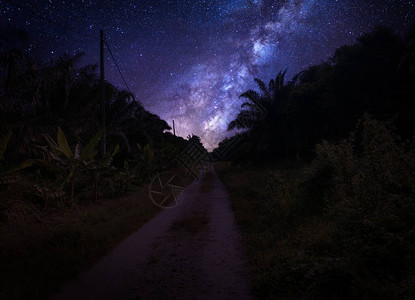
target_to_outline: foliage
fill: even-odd
[[[359,122],[354,133],[347,139],[339,143],[323,143],[318,145],[316,157],[308,172],[309,181],[306,186],[307,192],[316,178],[320,177],[323,170],[330,169],[330,174],[324,177],[332,184],[319,187],[321,195],[326,195],[325,209],[342,230],[344,248],[339,254],[351,264],[344,271],[354,278],[354,284],[365,288],[366,298],[391,298],[398,295],[393,285],[401,286],[399,292],[400,298],[408,297],[414,291],[407,284],[408,275],[415,266],[411,257],[413,246],[411,236],[415,229],[412,219],[415,212],[414,198],[415,194],[415,178],[413,172],[415,168],[415,157],[413,152],[398,144],[399,140],[381,123],[367,116]],[[307,197],[304,201],[311,200]]]
[[[135,182],[138,176],[138,169],[137,171],[138,164],[134,169],[130,167],[130,165],[128,161],[124,161],[124,168],[120,171],[118,175],[118,179],[120,187],[120,190],[124,192],[125,194],[129,189],[131,184]]]
[[[10,164],[6,165],[2,163],[7,146],[10,140],[12,135],[11,131],[9,131],[6,135],[0,142],[0,184],[3,184],[10,183],[16,180],[16,178],[15,177],[7,176],[9,174],[29,167],[32,166],[33,162],[32,160],[28,160],[15,164]]]
[[[78,192],[79,196],[93,186],[95,201],[101,193],[99,189],[104,185],[110,187],[120,173],[107,165],[111,161],[114,167],[122,168],[125,160],[132,166],[144,164],[136,148],[130,146],[137,144],[145,145],[154,140],[154,155],[151,164],[147,156],[143,168],[150,169],[140,173],[140,183],[146,181],[154,164],[159,165],[162,159],[160,154],[165,144],[181,148],[186,140],[163,132],[171,127],[156,115],[145,110],[139,101],[135,100],[131,93],[119,89],[105,81],[106,126],[107,148],[115,150],[102,160],[78,157],[78,146],[71,147],[67,145],[88,144],[93,132],[99,131],[100,112],[99,81],[95,65],[78,66],[83,53],[72,56],[64,55],[49,63],[36,62],[23,51],[6,40],[3,48],[7,51],[0,53],[1,83],[0,104],[0,135],[7,135],[2,144],[6,143],[15,151],[7,151],[4,161],[25,161],[20,165],[10,166],[0,163],[1,173],[15,171],[31,165],[33,158],[37,166],[45,167],[56,172],[57,180],[43,170],[40,176],[31,177],[34,194],[45,199],[56,192],[60,194],[61,186],[69,182],[74,190],[67,193],[72,200]],[[49,137],[55,134],[57,126],[64,130],[66,135],[59,133],[56,143]],[[18,177],[17,173],[7,177],[7,183]],[[46,137],[49,147],[37,146],[43,144]],[[75,180],[79,168],[80,181]],[[13,137],[6,134],[13,128]],[[23,31],[16,34],[26,37]],[[6,183],[6,177],[2,175],[2,181]],[[114,153],[119,153],[114,161]]]
[[[409,195],[415,192],[415,188],[412,171],[415,163],[412,152],[397,144],[399,140],[381,123],[366,116],[360,120],[356,129],[350,137],[338,143],[332,143],[324,142],[318,145],[316,151],[316,157],[309,171],[309,179],[319,178],[325,170],[330,170],[323,181],[332,182],[331,186],[320,190],[326,190],[337,203],[348,204],[358,202],[363,206],[363,201],[367,201],[368,208],[376,208],[379,202],[389,201],[399,195]]]
[[[102,136],[103,132],[102,130],[95,135],[83,149],[78,141],[73,151],[72,150],[69,145],[65,135],[62,130],[58,127],[57,142],[56,142],[48,135],[44,135],[45,138],[50,148],[43,148],[47,151],[50,158],[51,165],[48,165],[50,169],[59,170],[60,174],[58,175],[62,178],[61,187],[68,181],[70,184],[70,204],[74,204],[74,193],[76,180],[79,175],[89,169],[105,166],[109,165],[110,159],[112,158],[113,154],[108,155],[105,159],[99,162],[95,161],[94,159],[98,152],[96,148]],[[116,148],[115,154],[118,150]]]
[[[147,144],[143,147],[138,144],[137,143],[137,147],[139,154],[139,156],[141,160],[145,166],[150,167],[153,161],[154,156],[154,152],[150,145],[151,144]]]
[[[2,270],[0,277],[0,298],[20,298],[40,299],[96,260],[139,225],[144,222],[158,210],[150,201],[136,201],[148,195],[140,186],[146,183],[150,177],[184,148],[189,141],[163,131],[171,129],[160,117],[147,111],[132,94],[105,82],[106,135],[108,154],[104,157],[97,158],[97,146],[101,138],[100,117],[99,79],[95,65],[78,66],[82,53],[72,56],[64,55],[47,63],[35,61],[21,49],[14,48],[5,38],[0,46],[7,51],[0,53],[0,234],[0,263]],[[113,199],[131,190],[136,193],[126,201]],[[12,32],[11,37],[24,36],[22,32]],[[30,166],[30,172],[21,170]],[[56,134],[58,127],[57,139],[50,138]],[[9,165],[8,162],[23,162]],[[106,211],[101,213],[102,205]],[[137,144],[146,146],[133,147]]]
[[[0,132],[13,128],[14,136],[10,143],[16,151],[8,155],[14,160],[32,158],[41,158],[44,153],[35,146],[43,142],[43,134],[52,135],[56,127],[60,127],[64,129],[70,139],[81,140],[89,140],[91,132],[99,131],[100,110],[99,87],[99,79],[96,73],[96,66],[88,65],[81,67],[76,66],[83,54],[78,54],[72,57],[65,55],[49,64],[34,63],[32,59],[18,49],[13,49],[12,54],[2,56],[4,72],[8,76],[0,81],[3,87],[0,97]],[[139,101],[135,100],[131,94],[105,82],[107,142],[112,145],[120,144],[123,161],[129,154],[131,145],[147,142],[149,139],[163,136],[163,131],[170,128],[165,121],[145,110]]]
[[[44,206],[45,211],[48,207],[50,200],[56,200],[56,203],[60,199],[65,195],[65,191],[63,191],[64,187],[64,182],[57,180],[49,180],[42,175],[40,170],[37,170],[35,176],[36,180],[33,186],[33,194],[39,197],[43,200]]]
[[[403,140],[410,139],[415,129],[415,107],[413,99],[415,94],[415,76],[406,67],[412,64],[413,30],[406,43],[389,28],[377,28],[372,32],[364,34],[352,45],[346,45],[338,48],[329,60],[318,65],[312,66],[296,75],[286,83],[284,79],[285,72],[279,72],[275,80],[271,80],[268,85],[256,78],[260,92],[249,90],[240,95],[247,100],[243,105],[235,120],[229,123],[228,129],[244,129],[245,133],[236,133],[240,145],[233,148],[230,157],[238,159],[265,163],[270,160],[289,159],[300,159],[311,161],[314,156],[313,149],[321,140],[336,141],[346,137],[363,114],[368,113],[378,120],[392,123]],[[223,142],[219,147],[220,152],[227,152]]]
[[[17,201],[5,211],[8,222],[2,222],[0,229],[1,240],[0,247],[0,264],[2,268],[0,274],[0,291],[1,299],[46,299],[55,293],[69,280],[76,277],[79,273],[95,264],[102,257],[156,214],[160,210],[150,201],[140,201],[146,199],[147,191],[142,187],[133,195],[87,205],[78,210],[49,209],[44,211],[40,214],[34,205],[25,201]]]
[[[365,115],[359,122],[349,137],[337,142],[323,141],[316,146],[315,158],[308,167],[269,164],[266,168],[256,168],[252,166],[238,165],[216,170],[230,191],[237,220],[242,231],[247,255],[253,270],[252,278],[256,299],[411,299],[415,293],[412,282],[413,271],[415,267],[413,259],[414,240],[415,192],[415,163],[414,140],[410,143],[402,142],[385,124]]]

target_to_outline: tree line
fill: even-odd
[[[50,195],[61,195],[63,191],[72,204],[86,184],[95,189],[94,200],[98,198],[97,191],[109,186],[108,180],[117,186],[111,191],[114,195],[126,189],[131,182],[138,184],[148,181],[152,174],[162,169],[174,159],[186,145],[188,141],[169,132],[170,126],[158,116],[146,110],[140,102],[129,91],[123,90],[105,81],[106,130],[108,155],[104,157],[98,157],[96,149],[102,136],[100,124],[100,88],[96,65],[91,64],[81,65],[82,53],[73,56],[63,55],[57,59],[44,63],[35,60],[24,51],[24,45],[29,38],[24,31],[11,29],[0,32],[0,139],[1,145],[0,178],[0,188],[4,190],[7,183],[16,182],[16,171],[23,168],[31,168],[17,174],[30,179],[35,194],[39,194],[45,203]]]
[[[373,31],[362,35],[355,44],[343,46],[335,50],[334,54],[325,62],[312,66],[297,74],[289,81],[285,80],[286,71],[279,72],[275,79],[270,80],[268,84],[256,78],[259,91],[249,90],[241,94],[242,98],[246,99],[236,119],[229,123],[228,130],[239,129],[235,135],[222,141],[215,151],[223,153],[233,141],[238,140],[238,146],[233,147],[226,158],[241,160],[298,159],[309,160],[313,158],[315,145],[323,140],[334,141],[347,137],[364,114],[369,114],[375,119],[386,123],[388,127],[399,136],[402,142],[412,140],[414,132],[415,118],[415,76],[414,72],[415,60],[415,26],[404,39],[389,28],[379,27]]]

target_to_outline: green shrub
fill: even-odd
[[[307,171],[307,178],[304,182],[304,202],[309,201],[308,205],[313,208],[315,213],[324,213],[325,217],[337,221],[341,238],[338,242],[343,244],[342,251],[335,253],[342,257],[347,264],[340,266],[344,274],[351,274],[353,287],[357,289],[364,287],[366,294],[364,298],[386,299],[396,297],[398,289],[402,298],[411,294],[410,275],[415,266],[412,256],[414,249],[413,235],[415,228],[413,220],[415,215],[414,192],[415,192],[414,177],[415,164],[414,153],[398,143],[398,139],[381,123],[366,117],[360,121],[354,133],[347,139],[337,143],[323,142],[316,147],[316,158]],[[316,284],[320,286],[324,278],[320,278]]]
[[[337,142],[323,142],[316,147],[316,158],[306,169],[280,166],[269,166],[271,171],[251,166],[216,166],[217,171],[230,192],[237,221],[243,234],[247,256],[253,271],[252,282],[256,299],[413,299],[415,294],[413,279],[415,244],[415,200],[414,175],[415,165],[414,152],[408,143],[401,143],[384,124],[366,117],[358,123],[355,131],[347,139]]]

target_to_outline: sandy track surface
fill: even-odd
[[[69,283],[51,299],[246,299],[251,299],[251,293],[247,263],[244,257],[238,229],[235,223],[234,216],[226,190],[214,171],[210,171],[201,181],[193,183],[186,189],[182,203],[174,208],[164,210],[121,243],[97,264],[73,281]]]

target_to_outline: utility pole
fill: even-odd
[[[173,119],[173,132],[174,136],[176,136],[175,131],[175,123]]]
[[[106,114],[105,87],[104,64],[104,35],[103,30],[100,30],[100,93],[101,115],[101,129],[103,130],[103,134],[100,142],[100,146],[99,150],[101,158],[105,157],[106,151],[106,122],[105,118]]]

